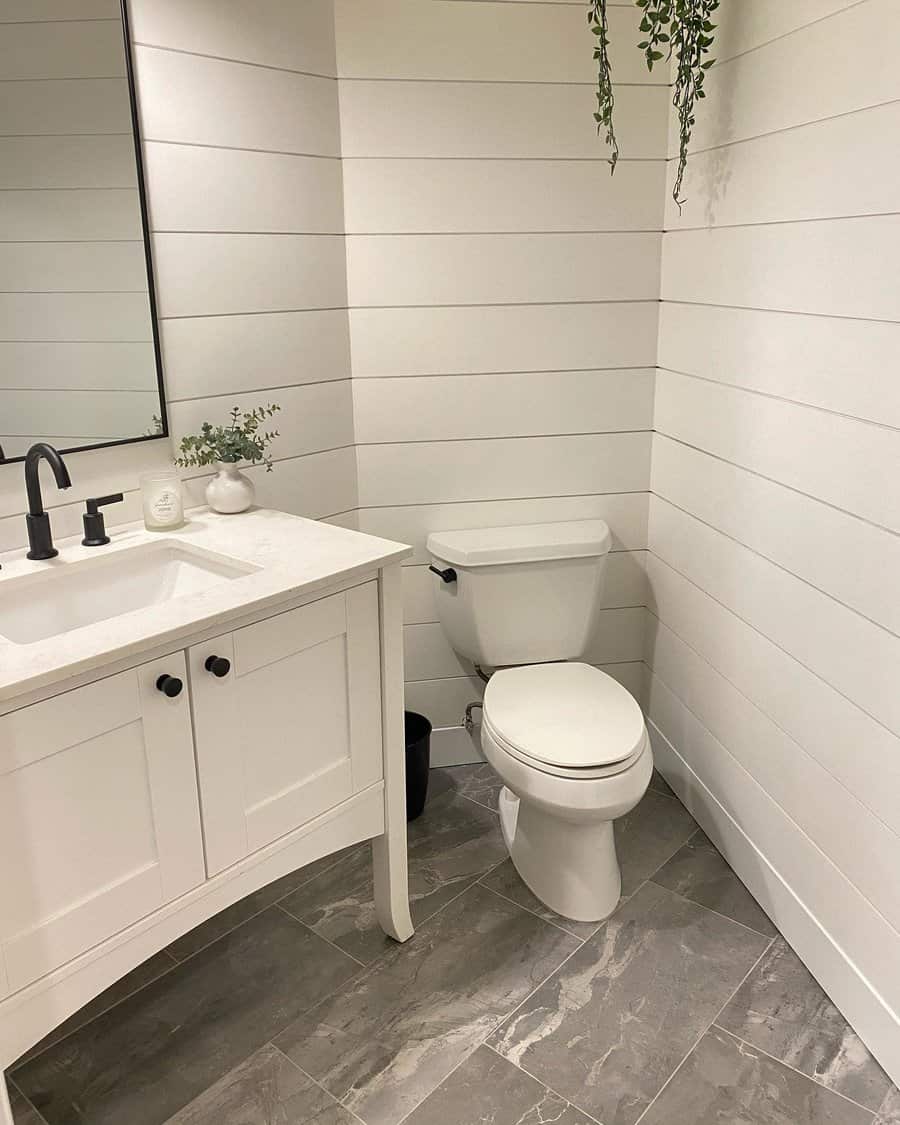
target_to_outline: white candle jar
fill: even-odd
[[[143,474],[140,479],[143,512],[145,527],[149,530],[169,530],[180,527],[184,522],[183,504],[180,478],[175,470]]]

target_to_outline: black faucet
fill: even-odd
[[[39,464],[42,458],[46,460],[54,473],[57,486],[62,490],[71,487],[70,477],[62,457],[56,449],[47,443],[40,442],[31,446],[25,457],[25,479],[29,510],[26,516],[26,521],[30,548],[26,556],[32,560],[45,560],[57,556],[58,552],[53,545],[49,515],[44,511],[39,476]]]

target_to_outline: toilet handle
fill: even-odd
[[[428,570],[440,577],[444,583],[451,583],[457,581],[457,572],[452,568],[447,568],[442,570],[432,565],[430,565]]]

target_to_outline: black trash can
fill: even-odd
[[[414,820],[422,813],[426,799],[430,765],[430,738],[432,731],[432,725],[424,715],[405,710],[406,782],[407,812],[408,821]]]

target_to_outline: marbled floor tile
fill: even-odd
[[[165,1125],[311,1125],[358,1125],[358,1121],[274,1046],[266,1045],[170,1119]]]
[[[167,952],[178,961],[185,960],[273,904],[330,869],[344,856],[361,849],[367,855],[371,854],[368,843],[355,845],[316,861],[282,877],[224,909],[175,941],[167,948]]]
[[[702,831],[698,831],[653,877],[653,881],[689,899],[718,912],[768,937],[775,937],[778,931],[735,873]]]
[[[268,909],[16,1071],[15,1082],[51,1125],[124,1125],[159,1125],[296,1019],[299,1014],[360,971],[355,962],[277,908]]]
[[[624,817],[614,822],[616,847],[622,875],[622,896],[633,894],[642,882],[654,874],[697,830],[696,822],[680,802],[649,789],[638,806]]]
[[[405,946],[395,946],[372,968],[299,1019],[276,1040],[276,1045],[369,1125],[393,1125],[436,1088],[468,1053],[578,946],[576,939],[476,884],[428,921]]]
[[[655,791],[674,798],[675,794],[664,778],[657,769],[654,769],[650,782],[650,788]]]
[[[428,803],[422,816],[408,826],[409,891],[413,923],[419,925],[505,857],[506,853],[497,815],[451,791]],[[369,847],[345,857],[337,865],[284,900],[280,906],[356,958],[368,964],[394,945],[379,928],[374,909],[371,853]]]
[[[45,1121],[23,1096],[13,1088],[10,1092],[10,1101],[13,1114],[14,1125],[46,1125]]]
[[[873,1125],[900,1125],[900,1089],[893,1085],[879,1108]]]
[[[784,939],[778,937],[764,958],[715,1022],[722,1027],[792,1067],[874,1111],[878,1110],[891,1087],[890,1080]]]
[[[462,795],[487,807],[496,812],[498,808],[499,793],[504,784],[490,765],[486,763],[449,767],[436,771],[448,776],[453,787]]]
[[[642,1120],[642,1125],[670,1125],[689,1122],[693,1125],[871,1125],[871,1116],[867,1111],[714,1027],[703,1038]]]
[[[584,1114],[536,1080],[508,1062],[487,1047],[480,1045],[406,1120],[403,1125],[551,1125],[594,1125]]]
[[[120,979],[71,1016],[30,1050],[14,1065],[13,1070],[35,1057],[134,993],[172,969],[176,963],[167,953],[162,952],[153,956]]]
[[[592,935],[598,928],[600,922],[579,922],[568,919],[555,913],[535,896],[520,877],[511,859],[508,859],[479,880],[483,885],[507,898],[549,922],[560,927],[583,941]]]
[[[633,1125],[766,947],[768,940],[653,883],[646,883],[488,1040],[498,1051],[605,1125]]]

